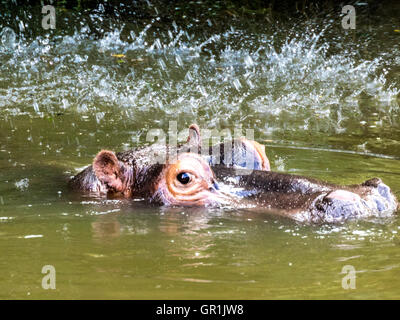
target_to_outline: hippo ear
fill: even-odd
[[[258,153],[261,159],[262,165],[261,163],[262,169],[262,170],[269,171],[270,171],[270,165],[268,157],[266,155],[265,150],[265,146],[255,141],[251,141],[255,149]]]
[[[255,164],[255,169],[267,171],[270,171],[270,165],[268,157],[266,155],[265,150],[265,146],[255,141],[246,139],[247,138],[241,137],[240,140],[242,144],[246,149],[246,152],[252,152],[249,154],[253,154],[258,156],[254,159],[255,161],[254,166]],[[242,167],[248,168],[247,163]]]
[[[191,124],[189,127],[189,136],[187,142],[191,144],[198,145],[200,145],[201,141],[200,128],[195,124]]]
[[[100,181],[116,191],[120,192],[124,191],[124,178],[119,161],[116,156],[112,151],[102,150],[96,156],[93,162],[93,170],[96,176]]]

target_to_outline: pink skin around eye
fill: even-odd
[[[182,153],[175,163],[168,164],[164,170],[160,180],[156,186],[157,197],[165,204],[170,205],[182,205],[186,206],[205,205],[209,205],[220,202],[220,195],[212,189],[213,184],[214,174],[207,162],[202,159],[201,156],[193,153]],[[184,172],[192,176],[190,183],[182,184],[177,178],[178,174]]]

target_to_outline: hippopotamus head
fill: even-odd
[[[189,135],[185,144],[174,147],[166,145],[154,145],[124,152],[116,153],[106,150],[100,151],[94,159],[92,165],[77,175],[69,183],[75,189],[96,194],[106,194],[115,196],[132,197],[143,197],[166,204],[181,205],[191,205],[216,203],[216,186],[214,174],[210,166],[219,165],[231,168],[244,168],[252,170],[270,170],[269,161],[265,153],[265,146],[243,137],[212,146],[203,147],[201,141],[200,128],[193,123],[189,128]],[[202,192],[198,191],[202,188],[206,188]]]
[[[223,195],[218,192],[218,187],[214,173],[209,165],[200,155],[193,153],[183,153],[178,155],[176,159],[172,159],[167,164],[155,164],[146,168],[128,167],[119,161],[116,155],[110,151],[103,150],[96,157],[93,163],[93,170],[96,176],[102,185],[106,186],[107,192],[111,192],[115,194],[120,194],[126,197],[144,197],[151,201],[165,205],[188,206],[203,206],[220,204],[223,199]]]

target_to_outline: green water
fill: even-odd
[[[377,175],[400,197],[400,139],[399,112],[400,73],[398,20],[394,14],[399,8],[394,5],[368,20],[361,15],[359,28],[351,33],[344,32],[338,23],[326,18],[297,23],[289,20],[268,28],[246,16],[222,26],[217,18],[204,26],[181,25],[143,21],[137,24],[114,22],[112,33],[83,30],[85,23],[73,30],[29,38],[15,30],[16,38],[4,31],[7,19],[0,26],[3,30],[0,54],[0,299],[281,299],[342,299],[398,299],[400,295],[400,221],[397,215],[335,225],[306,225],[259,211],[150,207],[144,203],[85,197],[71,192],[66,185],[67,178],[87,166],[100,149],[124,150],[144,144],[147,130],[158,128],[167,131],[169,121],[177,119],[179,131],[194,122],[207,129],[254,129],[256,140],[267,145],[266,151],[274,170],[315,177],[338,184],[355,184]],[[56,290],[43,290],[41,268],[50,264],[56,269]],[[356,269],[356,288],[344,290],[342,268],[350,264]],[[100,25],[101,10],[91,19]],[[112,54],[125,54],[122,59]]]

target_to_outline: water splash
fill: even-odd
[[[25,179],[22,179],[16,182],[15,183],[16,188],[21,191],[25,191],[29,186],[29,179],[27,178],[23,178]]]
[[[398,86],[388,83],[385,68],[388,56],[378,53],[372,60],[360,59],[360,53],[342,44],[339,51],[332,48],[339,45],[326,37],[325,31],[317,32],[310,27],[300,32],[282,32],[253,34],[233,27],[227,31],[206,36],[190,34],[173,23],[168,31],[150,32],[156,19],[139,30],[131,30],[127,39],[125,26],[116,26],[98,39],[94,38],[86,24],[72,35],[58,36],[39,36],[31,42],[22,37],[18,40],[10,28],[3,28],[1,35],[3,45],[0,57],[0,107],[3,112],[27,112],[34,116],[43,116],[42,112],[54,114],[62,111],[74,112],[94,118],[98,125],[102,123],[110,112],[116,121],[129,119],[133,123],[144,118],[148,127],[160,127],[160,119],[172,118],[178,113],[186,118],[197,119],[211,127],[241,124],[245,126],[256,127],[258,136],[272,138],[288,132],[304,133],[343,134],[353,130],[354,123],[369,122],[369,113],[361,104],[365,98],[380,106],[380,120],[372,125],[381,128],[397,125],[392,116],[400,113],[397,98],[400,91]],[[92,14],[92,20],[98,19],[98,15]],[[153,117],[156,109],[158,118]],[[10,46],[15,49],[10,53]]]

